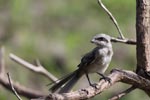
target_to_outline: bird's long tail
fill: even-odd
[[[61,89],[57,92],[62,93],[67,92],[71,90],[72,88],[80,78],[83,74],[79,74],[79,70],[77,68],[77,70],[68,75],[61,80],[57,83],[52,86],[49,90],[52,92],[54,92],[58,90],[59,89]]]

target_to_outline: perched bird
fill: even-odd
[[[86,54],[85,54],[81,60],[80,64],[78,65],[78,69],[66,76],[61,79],[49,89],[52,92],[58,91],[58,93],[60,93],[69,92],[70,90],[83,75],[85,74],[88,80],[90,86],[94,86],[95,85],[91,83],[88,74],[91,73],[96,73],[100,75],[104,79],[108,81],[110,81],[110,79],[108,77],[104,76],[104,73],[108,67],[112,57],[113,53],[111,41],[111,37],[108,35],[101,33],[103,34],[99,34],[95,35],[91,41],[92,44],[93,42],[96,46],[93,50]]]

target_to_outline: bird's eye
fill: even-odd
[[[102,37],[98,37],[100,38],[96,38],[96,40],[103,41],[107,40],[106,39]]]

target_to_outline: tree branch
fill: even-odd
[[[18,83],[14,83],[13,81],[13,84],[12,84],[14,88],[17,92],[18,94],[28,98],[37,98],[45,96],[46,94],[43,93],[35,90],[33,90],[29,88],[23,86]],[[8,78],[2,77],[0,75],[0,84],[8,90],[12,91],[12,89],[8,80],[5,80]]]
[[[118,42],[128,44],[132,45],[136,45],[136,41],[135,40],[125,39],[120,39],[112,37],[111,36],[111,41],[114,42]]]
[[[126,39],[123,34],[115,18],[111,13],[105,6],[102,2],[101,0],[98,0],[98,4],[99,4],[101,8],[102,6],[102,8],[107,14],[110,18],[116,27],[119,33],[120,37],[121,38],[116,38],[112,37],[111,41],[114,42],[118,42],[127,44],[136,45],[136,41],[134,40]]]
[[[33,89],[27,88],[23,86],[18,83],[16,83],[12,82],[12,84],[14,88],[18,93],[18,94],[28,98],[37,98],[45,96],[45,94],[41,92],[32,90]],[[0,84],[5,88],[8,90],[12,91],[12,86],[11,88],[10,83],[7,79],[4,74],[5,74],[5,70],[4,72],[5,68],[4,57],[3,58],[4,52],[4,48],[1,48],[0,51]]]
[[[126,95],[136,89],[137,88],[133,86],[131,87],[120,93],[119,93],[116,95],[110,98],[109,100],[118,100]]]
[[[111,84],[110,84],[104,80],[101,80],[97,85],[97,89],[93,88],[94,87],[89,87],[84,89],[80,89],[80,90],[68,93],[56,94],[58,93],[48,94],[50,95],[44,98],[47,100],[73,100],[86,99],[91,98],[96,95],[100,93],[109,88],[117,82],[121,82],[125,83],[130,84],[145,91],[150,91],[150,80],[148,80],[142,77],[131,71],[123,70],[114,69],[110,75],[108,76],[111,80]]]
[[[21,65],[30,70],[34,72],[39,73],[43,75],[49,79],[53,82],[56,82],[58,80],[55,76],[50,73],[41,65],[39,61],[37,61],[37,66],[33,65],[34,64],[29,63],[26,61],[20,58],[13,54],[11,54],[9,55],[12,60]]]
[[[105,6],[102,2],[101,0],[98,0],[98,3],[108,15],[116,27],[119,33],[121,39],[125,39],[124,35],[123,35],[121,30],[116,20],[111,13]]]

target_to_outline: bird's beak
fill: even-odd
[[[93,39],[92,38],[91,43],[94,43],[95,39]]]

